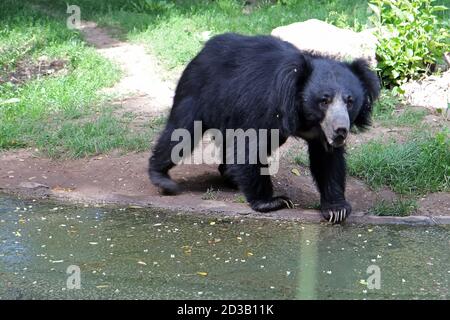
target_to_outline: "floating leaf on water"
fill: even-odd
[[[299,176],[300,176],[300,173],[298,169],[297,168],[293,168],[291,171],[294,175]]]
[[[72,188],[68,188],[57,186],[53,188],[52,187],[52,191],[57,192],[72,192],[76,189]],[[87,206],[89,205],[84,205]]]
[[[54,263],[61,263],[65,261],[63,260],[54,260],[50,262]]]

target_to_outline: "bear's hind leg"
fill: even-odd
[[[177,183],[171,179],[168,173],[169,170],[176,165],[172,158],[172,151],[173,147],[181,142],[177,141],[172,141],[172,134],[175,129],[185,129],[190,136],[190,146],[191,153],[197,143],[194,140],[194,120],[192,106],[192,99],[188,98],[179,103],[176,107],[174,106],[165,128],[159,138],[152,152],[152,154],[149,160],[149,176],[152,183],[160,188],[164,194],[170,195],[179,193],[180,189]],[[184,153],[180,156],[186,156]]]
[[[169,122],[159,138],[157,143],[153,149],[152,154],[149,160],[149,178],[153,184],[161,189],[164,194],[171,195],[179,193],[180,191],[178,184],[171,179],[168,172],[175,164],[171,159],[171,151],[173,147],[173,143],[171,140],[171,136],[174,129],[172,125]]]
[[[252,209],[261,212],[266,212],[273,211],[285,208],[294,208],[294,205],[288,197],[282,196],[273,196],[273,186],[269,175],[262,175],[261,170],[262,166],[258,165],[243,164],[241,165],[228,165],[227,173],[231,176],[232,180],[236,183],[239,188],[244,194]]]

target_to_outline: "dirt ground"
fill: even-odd
[[[220,212],[232,212],[238,214],[254,213],[243,200],[242,195],[237,191],[227,186],[218,173],[217,166],[205,165],[181,165],[171,171],[172,177],[181,184],[184,192],[177,196],[161,196],[156,188],[148,181],[147,172],[149,153],[135,153],[124,155],[112,154],[74,160],[52,160],[40,157],[36,150],[29,149],[0,153],[0,191],[28,196],[60,199],[84,203],[132,205],[137,206],[152,206],[209,213]],[[143,46],[120,41],[112,37],[106,29],[100,28],[93,22],[83,22],[81,30],[84,34],[87,42],[96,47],[99,53],[112,60],[122,67],[125,75],[119,83],[105,91],[116,96],[114,103],[120,106],[119,112],[132,112],[139,115],[138,121],[145,121],[155,115],[167,112],[173,94],[175,77],[164,73],[155,58],[148,54]],[[284,210],[268,214],[277,217],[310,217],[314,220],[320,219],[318,211],[310,209],[316,208],[319,200],[317,192],[308,169],[297,165],[292,160],[292,154],[306,151],[304,143],[291,139],[282,148],[280,170],[273,178],[276,193],[289,196],[294,202],[297,208],[293,210]],[[378,200],[394,200],[396,195],[388,190],[372,191],[363,182],[350,177],[347,184],[347,196],[353,207],[355,216],[364,215]],[[417,215],[433,216],[450,215],[450,193],[440,193],[431,195],[420,200]],[[367,133],[352,137],[348,144],[356,145],[374,137],[401,137],[401,129],[395,130],[380,127],[376,127]],[[297,169],[299,174],[292,173],[293,168]]]
[[[83,159],[59,161],[38,157],[31,149],[0,153],[0,191],[28,196],[60,199],[83,203],[153,206],[176,209],[185,209],[214,212],[231,211],[241,214],[252,213],[239,191],[231,188],[223,181],[215,165],[181,165],[174,168],[171,172],[172,177],[183,187],[183,194],[175,196],[162,196],[149,181],[147,171],[149,153],[136,153],[124,155],[104,155]],[[318,212],[310,209],[316,208],[319,198],[308,169],[292,163],[289,155],[302,149],[302,142],[291,139],[281,149],[280,171],[272,177],[276,193],[289,196],[296,205],[296,210],[282,210],[277,214],[297,217],[310,214],[318,216]],[[388,189],[376,191],[370,190],[363,182],[350,177],[347,184],[347,196],[353,207],[355,213],[364,214],[379,200],[392,200],[397,196]],[[448,193],[436,193],[419,200],[420,209],[415,214],[429,216],[450,215],[450,198]],[[299,171],[296,175],[291,170],[295,168]]]

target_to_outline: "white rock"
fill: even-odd
[[[404,91],[404,97],[406,102],[411,105],[427,108],[431,110],[441,109],[443,111],[448,111],[450,100],[450,69],[441,75],[432,75],[420,81],[411,81],[401,86]]]
[[[358,33],[351,30],[339,28],[317,19],[311,19],[306,21],[294,23],[286,26],[282,26],[274,29],[271,34],[275,36],[291,43],[301,50],[317,54],[327,55],[342,60],[353,60],[359,58],[363,58],[367,60],[371,66],[376,66],[376,49],[378,41],[374,34],[374,29],[368,29]]]

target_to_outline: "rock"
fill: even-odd
[[[444,59],[447,64],[448,67],[450,67],[450,52],[446,52],[444,55]]]
[[[311,19],[306,21],[279,27],[274,29],[271,34],[293,44],[298,48],[308,52],[330,56],[342,60],[353,60],[357,58],[363,58],[369,61],[370,65],[374,67],[377,63],[376,58],[376,49],[378,41],[374,34],[374,29],[368,29],[358,33],[351,30],[339,28],[322,21],[315,19]]]
[[[19,184],[19,187],[27,189],[38,189],[40,188],[49,189],[49,186],[42,184],[34,182],[23,182]]]
[[[406,102],[411,105],[426,108],[435,111],[439,109],[448,115],[448,111],[450,100],[450,70],[449,70],[440,75],[432,75],[422,80],[416,81],[411,81],[401,86],[404,91],[404,97]]]

